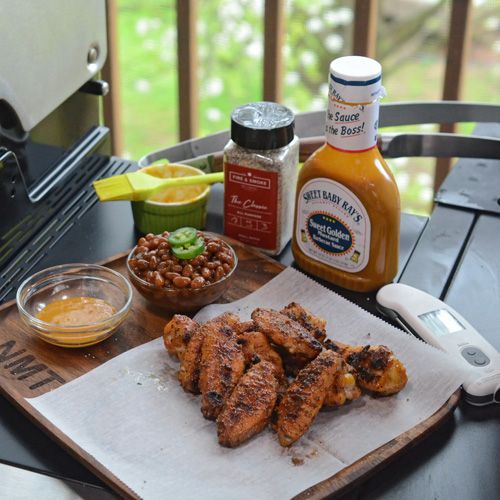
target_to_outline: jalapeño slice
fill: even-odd
[[[179,246],[173,246],[171,250],[173,255],[179,259],[190,259],[195,257],[199,255],[205,251],[205,247],[204,243],[203,238],[197,238],[193,243],[189,243],[185,245]]]
[[[168,241],[173,247],[187,245],[195,242],[197,238],[197,229],[190,227],[184,227],[176,230],[170,234],[167,239]]]

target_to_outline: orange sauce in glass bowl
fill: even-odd
[[[28,333],[33,334],[39,339],[54,345],[73,348],[89,346],[107,339],[119,328],[131,310],[133,291],[129,282],[122,274],[104,266],[80,263],[54,266],[35,273],[21,284],[17,290],[16,301],[21,319],[28,328]]]
[[[74,297],[56,301],[46,306],[37,314],[36,318],[47,323],[64,326],[75,326],[98,322],[108,319],[117,312],[110,304],[103,300],[89,297]]]

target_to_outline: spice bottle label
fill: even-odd
[[[312,258],[323,263],[347,272],[355,273],[365,268],[369,260],[371,229],[370,221],[367,211],[361,202],[349,189],[335,181],[325,178],[316,178],[305,183],[299,194],[297,211],[296,240],[302,252]]]
[[[278,219],[278,172],[270,172],[244,167],[229,163],[224,163],[225,176],[224,185],[224,234],[247,244],[267,250],[275,250],[277,245]]]

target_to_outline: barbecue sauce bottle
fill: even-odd
[[[328,110],[326,120],[326,143],[308,158],[298,176],[292,251],[297,264],[305,271],[347,289],[364,292],[373,291],[392,281],[397,272],[398,262],[400,222],[400,198],[395,179],[377,147],[379,99],[386,95],[381,83],[381,65],[376,61],[365,57],[349,56],[334,60],[330,66]]]

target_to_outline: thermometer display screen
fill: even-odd
[[[444,336],[444,335],[457,332],[465,329],[463,325],[446,309],[438,309],[418,316],[430,330],[438,337]]]

